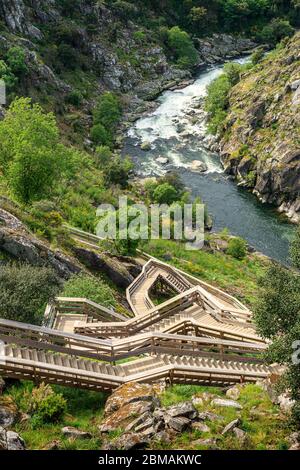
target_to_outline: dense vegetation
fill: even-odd
[[[288,367],[281,381],[281,386],[290,391],[292,399],[296,400],[293,409],[293,415],[295,424],[299,427],[300,419],[300,366],[299,353],[300,345],[299,341],[300,329],[300,278],[299,271],[300,265],[299,261],[300,257],[300,234],[299,230],[297,236],[292,246],[291,255],[295,270],[287,269],[277,264],[272,265],[260,282],[261,286],[261,293],[256,308],[256,321],[260,334],[264,337],[272,341],[268,351],[267,357],[270,362],[276,362]]]

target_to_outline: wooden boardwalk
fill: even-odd
[[[129,319],[111,310],[86,299],[60,298],[46,309],[44,326],[40,327],[0,319],[0,373],[5,376],[77,387],[93,390],[111,390],[128,381],[151,382],[164,378],[170,383],[228,385],[240,382],[254,382],[279,371],[278,366],[266,366],[261,357],[267,345],[256,332],[250,311],[236,299],[214,287],[194,277],[157,260],[151,258],[144,265],[141,273],[127,289],[126,296],[134,317]],[[151,299],[151,290],[158,280],[175,294],[172,298],[156,306]],[[97,238],[76,230],[76,237],[80,236],[80,242],[95,246]],[[127,358],[135,359],[128,362],[118,362]]]

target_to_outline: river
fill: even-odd
[[[136,172],[141,176],[145,177],[162,175],[167,171],[176,171],[180,173],[182,179],[194,196],[200,196],[207,205],[213,220],[213,231],[220,231],[226,227],[231,233],[242,237],[257,250],[283,263],[288,263],[289,241],[293,238],[295,227],[283,220],[272,207],[260,203],[252,193],[238,187],[223,171],[218,154],[207,151],[202,141],[205,134],[205,124],[200,103],[206,93],[206,88],[209,83],[222,73],[223,66],[214,66],[200,74],[193,84],[181,90],[169,91],[164,92],[159,98],[156,110],[147,116],[138,120],[129,131],[124,147],[123,153],[131,156],[135,164]],[[207,170],[203,173],[196,173],[190,170],[190,165],[193,160],[200,160],[206,164]],[[140,147],[142,142],[150,142],[151,150],[143,151]],[[168,164],[163,165],[155,160],[159,157],[168,157]]]

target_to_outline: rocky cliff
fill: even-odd
[[[73,2],[54,0],[0,0],[0,60],[5,58],[8,51],[12,46],[20,46],[24,51],[28,72],[19,80],[17,94],[31,97],[40,102],[47,109],[54,110],[59,118],[63,130],[77,142],[86,138],[91,121],[91,113],[96,99],[103,91],[108,90],[121,94],[124,107],[128,112],[124,120],[133,121],[137,115],[149,109],[149,103],[144,103],[154,99],[163,91],[191,77],[190,71],[179,69],[172,64],[161,39],[152,31],[141,24],[136,16],[133,22],[115,5],[91,0],[77,0]],[[194,39],[199,55],[199,65],[217,62],[247,50],[253,46],[251,41],[226,35],[215,35],[209,39]],[[70,100],[73,93],[80,93],[82,99],[79,110]],[[0,118],[2,113],[0,105]]]
[[[241,185],[252,189],[263,202],[275,204],[281,212],[285,212],[295,223],[300,222],[300,34],[296,34],[286,45],[278,48],[242,77],[241,81],[232,90],[229,102],[229,113],[225,125],[225,135],[221,142],[222,159],[227,172],[233,175]]]

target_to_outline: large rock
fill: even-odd
[[[17,433],[12,431],[8,431],[2,427],[0,427],[0,450],[25,450],[25,443],[23,439]]]
[[[198,412],[194,406],[192,402],[184,402],[170,407],[166,410],[168,415],[171,417],[175,417],[182,416],[190,419],[194,419],[198,417]]]
[[[125,433],[120,437],[112,441],[107,442],[103,445],[102,450],[122,450],[127,451],[131,450],[144,449],[148,447],[149,443],[149,438],[148,438],[140,433]]]
[[[89,439],[93,436],[88,432],[82,431],[74,427],[70,426],[67,426],[61,429],[62,433],[65,437],[73,439]]]
[[[5,210],[0,208],[0,249],[7,252],[18,260],[27,262],[32,265],[37,266],[49,266],[53,268],[60,277],[67,279],[73,274],[79,273],[81,269],[75,260],[65,255],[57,250],[53,250],[50,246],[36,238],[25,226],[19,219]]]
[[[0,396],[0,426],[6,428],[11,426],[17,421],[18,417],[18,410],[16,405],[14,401],[11,397],[7,396]]]
[[[243,407],[237,402],[233,400],[221,399],[222,398],[217,398],[213,400],[212,400],[211,404],[216,406],[223,407],[227,407],[234,408],[238,410],[242,410]]]
[[[240,424],[240,420],[239,419],[235,419],[226,425],[222,432],[222,435],[224,435],[232,431]]]
[[[181,433],[187,429],[191,426],[191,420],[183,416],[177,416],[173,417],[167,417],[165,418],[165,422],[169,428],[170,428],[177,432]]]
[[[155,385],[146,384],[142,384],[135,382],[129,382],[119,387],[118,387],[108,399],[105,406],[104,412],[104,416],[108,416],[117,411],[122,407],[128,404],[137,402],[150,403],[152,407],[159,406],[159,400],[158,395],[159,391]]]

